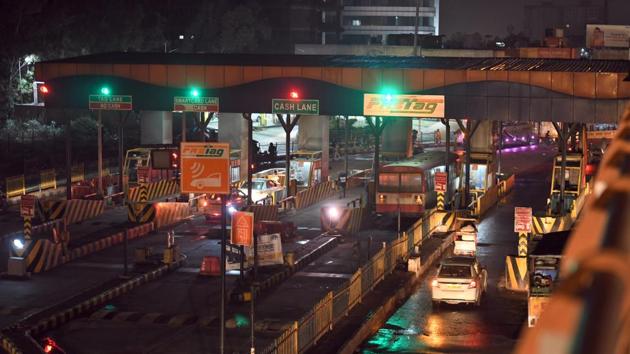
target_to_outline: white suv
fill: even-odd
[[[454,257],[443,260],[438,268],[437,276],[432,281],[432,301],[434,305],[439,305],[439,303],[458,304],[473,304],[477,306],[481,305],[481,298],[487,287],[487,272],[474,257]]]

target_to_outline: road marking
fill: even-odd
[[[349,279],[354,275],[350,274],[329,273],[313,272],[298,272],[294,275],[299,276],[315,277],[324,278],[336,278]]]
[[[90,268],[111,269],[123,269],[125,265],[119,264],[104,263],[90,262],[69,262],[71,263],[67,263],[67,266],[81,267],[86,268]]]
[[[299,226],[298,225],[297,230],[301,230],[316,231],[321,231],[321,228],[317,227],[307,227]]]

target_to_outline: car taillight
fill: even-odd
[[[431,284],[433,288],[434,287],[438,287],[439,285],[439,283],[437,279],[434,279]]]
[[[469,284],[468,288],[476,288],[477,285],[475,281],[471,281]]]
[[[385,195],[381,194],[379,195],[379,199],[383,200],[384,198],[385,200]]]

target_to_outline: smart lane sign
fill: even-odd
[[[311,99],[272,99],[272,114],[298,114],[315,115],[319,115],[319,100]]]
[[[444,118],[445,110],[445,99],[443,95],[407,95],[385,94],[364,94],[364,116],[382,116],[405,117],[411,117]]]
[[[128,95],[89,95],[89,109],[94,110],[123,110],[127,111],[133,109],[132,104],[132,96]]]
[[[174,97],[174,111],[191,112],[219,112],[219,97]]]

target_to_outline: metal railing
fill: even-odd
[[[383,242],[383,247],[376,252],[365,264],[355,271],[348,281],[335,291],[329,292],[319,301],[298,321],[292,323],[271,343],[260,351],[265,354],[294,354],[303,353],[311,348],[340,321],[358,304],[382,281],[393,272],[399,263],[406,260],[410,254],[414,252],[415,246],[420,246],[423,239],[429,236],[429,232],[437,227],[438,218],[433,217],[434,211],[430,211],[427,216],[416,223],[399,238],[388,243]]]

